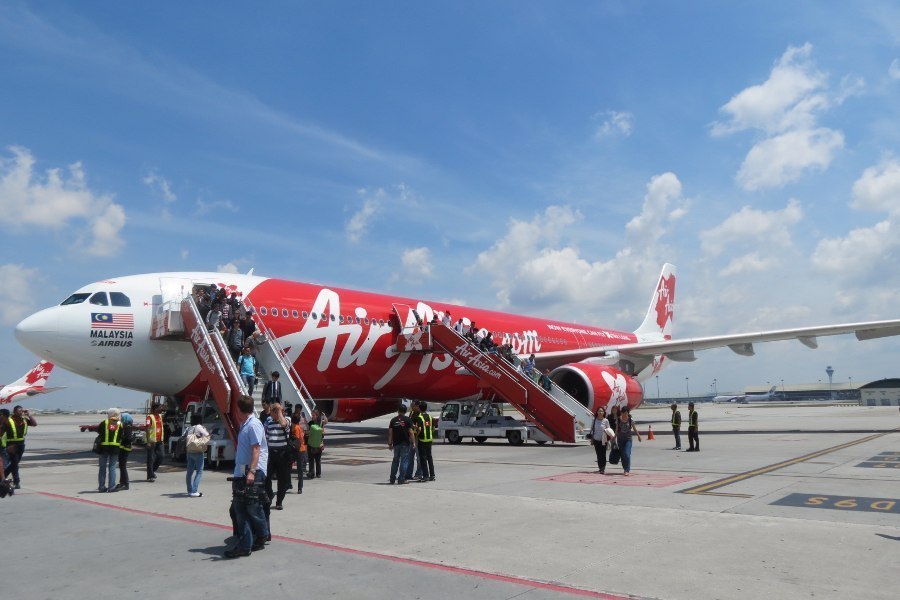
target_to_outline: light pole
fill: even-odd
[[[660,398],[660,397],[659,376],[657,375],[654,377],[656,378],[657,394],[657,400],[661,399]]]
[[[713,380],[713,390],[714,396],[717,395],[718,395],[717,388],[717,380],[715,377]]]
[[[686,397],[690,398],[689,383],[689,377],[685,377],[686,383]]]
[[[784,381],[785,380],[781,379],[782,389],[782,393],[784,397],[785,394],[785,390]]]

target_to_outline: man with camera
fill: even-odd
[[[238,436],[233,477],[233,495],[232,506],[234,510],[236,530],[238,542],[235,547],[224,552],[225,558],[235,558],[249,556],[254,550],[262,550],[269,534],[262,503],[268,501],[264,487],[266,479],[268,463],[268,449],[264,427],[257,417],[253,416],[254,402],[250,396],[241,396],[237,403],[242,419]]]

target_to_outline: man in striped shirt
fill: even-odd
[[[264,424],[269,453],[269,466],[266,483],[266,491],[270,500],[275,498],[275,510],[282,510],[284,497],[291,486],[291,475],[290,468],[292,462],[287,441],[290,430],[290,423],[283,414],[283,407],[281,403],[271,403],[270,408],[270,415]],[[273,491],[273,480],[277,480],[277,491]]]

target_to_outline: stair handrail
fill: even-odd
[[[275,351],[275,355],[281,366],[286,372],[292,384],[296,390],[303,406],[303,412],[307,419],[312,419],[312,411],[315,407],[315,401],[299,374],[293,365],[287,358],[286,352],[271,329],[265,324],[260,314],[256,308],[247,298],[242,301],[248,310],[253,312],[251,316],[268,343],[272,346]]]

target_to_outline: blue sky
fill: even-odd
[[[444,300],[633,330],[640,323],[662,263],[678,265],[676,336],[691,336],[900,317],[900,275],[895,265],[900,243],[900,6],[889,2],[566,2],[421,3],[290,2],[178,5],[64,2],[29,3],[0,1],[0,178],[2,381],[13,381],[34,362],[11,335],[16,321],[35,310],[54,304],[87,282],[118,275],[171,270],[234,270]],[[673,366],[659,377],[663,394],[706,391],[715,377],[720,392],[771,382],[817,382],[831,364],[839,381],[898,376],[897,339],[859,343],[852,338],[824,338],[815,352],[793,342],[759,346],[753,359],[726,350],[705,352],[695,364]],[[71,387],[41,401],[62,406],[109,404],[137,397],[60,372],[53,383]]]

